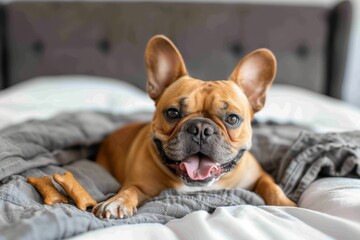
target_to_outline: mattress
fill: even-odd
[[[360,234],[360,180],[348,178],[323,178],[311,184],[309,188],[303,193],[297,207],[251,206],[247,205],[217,208],[212,214],[202,211],[191,213],[180,219],[173,220],[164,225],[160,224],[144,224],[116,226],[89,232],[75,237],[73,239],[215,239],[352,239]],[[151,112],[155,109],[153,103],[146,93],[129,84],[119,80],[78,75],[74,76],[42,77],[29,80],[5,90],[0,93],[0,128],[32,119],[47,119],[61,112],[96,111],[119,113]],[[274,85],[270,90],[265,107],[256,117],[259,122],[271,121],[282,123],[292,123],[306,126],[318,132],[339,131],[348,131],[360,129],[360,110],[339,100],[331,98],[296,87],[284,85]]]

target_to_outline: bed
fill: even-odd
[[[0,93],[0,140],[1,144],[0,169],[0,239],[57,239],[61,238],[86,239],[332,239],[352,239],[360,234],[360,166],[359,123],[360,110],[340,100],[346,53],[346,31],[349,21],[350,6],[345,1],[334,7],[309,7],[258,5],[231,3],[145,3],[113,2],[107,3],[15,2],[2,6],[6,36],[2,38],[5,55],[1,78],[4,89]],[[270,90],[265,108],[257,115],[254,124],[254,153],[272,174],[277,175],[280,185],[297,201],[299,208],[265,206],[260,198],[245,191],[229,191],[190,194],[167,191],[161,196],[146,203],[135,218],[122,221],[95,219],[90,212],[79,211],[72,205],[45,207],[37,192],[25,182],[28,175],[42,175],[70,169],[97,200],[110,197],[120,185],[92,161],[102,138],[126,122],[150,119],[155,106],[144,91],[145,77],[142,59],[145,44],[149,36],[160,32],[170,36],[183,53],[191,74],[203,78],[225,78],[241,56],[258,47],[271,47],[279,61],[279,71],[276,83]],[[265,161],[272,152],[271,159],[281,159],[293,145],[299,142],[300,136],[317,142],[316,149],[321,145],[325,154],[316,157],[318,168],[314,179],[305,181],[314,169],[312,164],[303,170],[304,174],[293,187],[283,182],[287,167],[282,175]],[[341,161],[331,172],[331,165],[324,165],[323,156],[338,157]],[[199,47],[206,38],[216,47],[210,57],[204,53],[208,50]],[[292,31],[293,24],[301,25],[300,29],[284,39],[277,33]],[[181,22],[174,21],[186,13],[189,21]],[[205,22],[210,22],[216,27],[204,29]],[[193,196],[200,196],[205,204],[199,204]],[[289,24],[278,24],[286,19]],[[325,149],[330,145],[335,152]],[[222,36],[213,34],[222,30]],[[306,186],[299,195],[300,186]],[[272,27],[273,33],[265,30]]]

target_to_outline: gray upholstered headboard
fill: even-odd
[[[341,88],[350,20],[350,6],[348,2],[344,2],[333,8],[315,7],[256,5],[233,3],[180,3],[100,2],[16,2],[5,5],[5,37],[4,41],[5,57],[3,86],[9,86],[36,76],[45,75],[74,74],[87,74],[111,77],[131,82],[141,88],[145,87],[144,49],[149,38],[156,34],[165,34],[174,41],[183,55],[189,71],[192,76],[204,79],[226,79],[240,59],[249,52],[262,47],[270,48],[278,58],[278,71],[276,82],[288,83],[336,96],[338,89],[331,87],[327,83],[338,84]]]

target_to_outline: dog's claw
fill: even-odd
[[[111,215],[110,211],[106,211],[105,216],[107,219],[110,219]]]

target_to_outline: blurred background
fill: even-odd
[[[209,80],[226,79],[239,60],[249,52],[261,47],[266,47],[272,50],[277,56],[279,67],[276,83],[290,84],[346,101],[360,107],[360,2],[355,0],[351,1],[329,0],[232,0],[219,1],[212,0],[180,1],[19,1],[2,0],[1,35],[1,88],[4,89],[38,76],[82,74],[115,78],[129,82],[144,90],[146,78],[143,59],[144,49],[149,38],[155,34],[165,34],[175,42],[183,55],[191,76]]]

